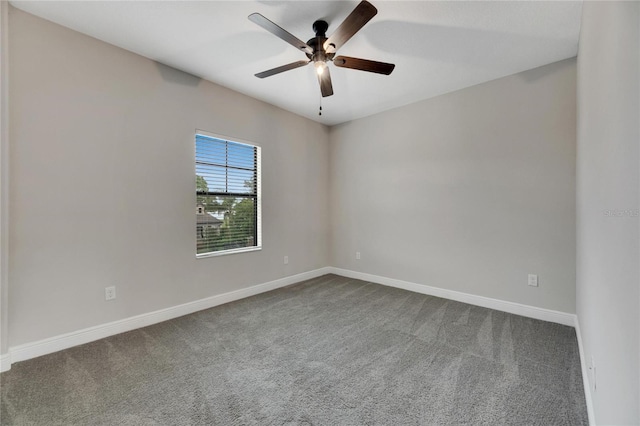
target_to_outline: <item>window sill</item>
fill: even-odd
[[[222,256],[235,254],[248,252],[259,251],[262,249],[261,246],[256,246],[254,247],[250,247],[238,249],[220,251],[216,252],[205,253],[199,254],[195,254],[197,259]]]

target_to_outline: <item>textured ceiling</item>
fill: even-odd
[[[311,24],[318,19],[325,19],[329,24],[328,36],[356,6],[359,1],[226,1],[152,1],[127,2],[101,1],[11,1],[13,5],[25,11],[176,68],[325,124],[333,125],[571,57],[577,54],[582,3],[569,1],[471,1],[372,1],[379,13],[338,52],[343,55],[394,63],[396,67],[390,77],[330,66],[335,95],[322,99],[323,115],[318,117],[320,94],[317,79],[311,65],[264,79],[255,78],[255,73],[306,58],[304,54],[248,20],[249,13],[259,12],[304,41],[314,36]]]

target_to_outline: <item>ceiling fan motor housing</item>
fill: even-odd
[[[306,56],[314,62],[325,62],[328,60],[332,60],[335,55],[335,52],[326,52],[324,45],[327,39],[326,32],[328,28],[328,23],[323,20],[318,20],[313,23],[312,28],[316,35],[316,36],[308,41],[307,45],[313,49],[313,53],[306,53]]]

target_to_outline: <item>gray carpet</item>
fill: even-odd
[[[1,424],[6,425],[463,425],[587,425],[586,411],[576,337],[572,328],[329,274],[288,287],[17,364],[1,376]]]

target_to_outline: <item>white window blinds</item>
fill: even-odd
[[[260,247],[260,226],[259,173],[260,148],[252,145],[225,140],[197,133],[195,142],[196,146],[196,235],[197,255],[245,250]]]

